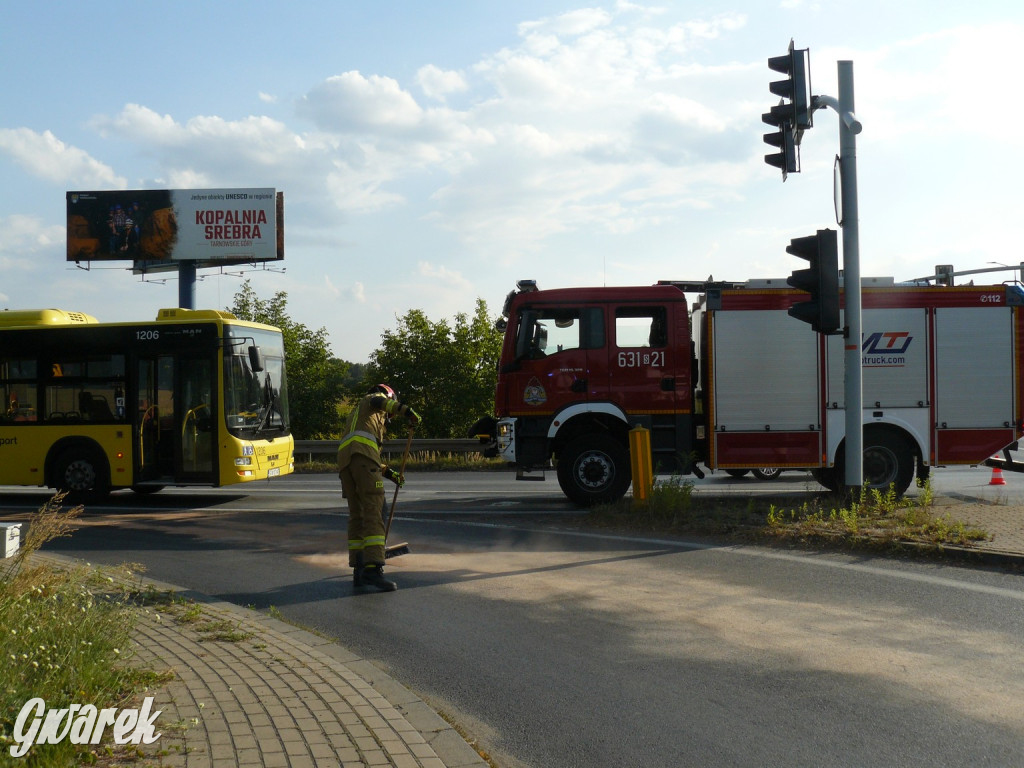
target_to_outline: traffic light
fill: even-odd
[[[780,152],[765,154],[765,162],[782,170],[784,181],[789,173],[799,172],[800,168],[798,149],[804,129],[812,127],[812,119],[808,49],[796,50],[791,39],[787,55],[768,58],[769,69],[789,75],[788,79],[770,82],[771,93],[781,97],[779,104],[762,115],[763,122],[779,129],[771,133],[764,134],[763,142],[778,148]]]
[[[809,262],[809,269],[795,270],[787,280],[788,285],[810,294],[810,300],[794,303],[788,311],[789,315],[811,325],[816,332],[827,334],[835,333],[840,327],[840,313],[838,279],[838,253],[837,234],[834,229],[817,230],[815,235],[792,239],[786,251]]]
[[[786,80],[774,81],[770,83],[770,91],[783,99],[788,99],[789,117],[796,134],[796,143],[799,144],[802,131],[813,126],[812,118],[809,67],[809,49],[795,49],[791,39],[787,55],[768,58],[769,69],[789,75]]]
[[[766,163],[782,170],[783,180],[791,173],[799,172],[799,154],[795,143],[793,129],[789,123],[781,123],[775,132],[764,134],[763,139],[765,143],[778,148],[779,152],[764,155]],[[770,121],[766,118],[772,117],[771,113],[762,116],[766,123]]]

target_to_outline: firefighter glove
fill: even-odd
[[[409,407],[406,415],[410,424],[414,426],[418,424],[421,420],[419,414],[413,409]]]
[[[404,475],[390,467],[386,467],[382,473],[385,478],[391,481],[401,488],[404,484],[405,480]]]

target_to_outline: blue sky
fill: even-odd
[[[784,251],[790,239],[834,225],[832,169],[840,131],[835,113],[819,110],[802,146],[802,172],[786,181],[764,161],[762,112],[778,99],[768,92],[767,58],[784,53],[791,37],[810,52],[813,93],[837,96],[837,60],[853,60],[860,135],[857,139],[862,273],[907,279],[930,273],[938,263],[969,269],[1024,261],[1020,184],[1024,162],[1019,140],[1024,6],[1010,0],[952,4],[907,0],[664,3],[461,0],[456,2],[195,2],[3,3],[0,60],[4,80],[0,140],[0,308],[58,307],[87,312],[103,320],[141,320],[178,301],[176,281],[142,280],[120,262],[80,269],[65,261],[66,190],[275,187],[286,195],[285,270],[246,273],[262,298],[285,290],[292,318],[312,328],[327,328],[335,356],[362,363],[404,312],[416,307],[435,320],[472,312],[478,297],[495,313],[518,278],[534,278],[542,287],[649,284],[664,279],[781,277],[802,265]],[[201,271],[196,306],[226,308],[244,278]]]

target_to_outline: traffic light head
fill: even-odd
[[[795,49],[792,39],[786,55],[768,58],[769,69],[789,75],[787,79],[771,82],[769,86],[771,93],[789,100],[792,124],[796,132],[796,139],[798,144],[803,129],[812,127],[809,53],[809,49]]]
[[[807,49],[796,50],[791,39],[787,55],[768,58],[769,69],[789,75],[786,80],[772,81],[769,86],[772,93],[781,97],[779,104],[762,115],[763,122],[777,128],[777,132],[764,135],[764,142],[778,148],[780,152],[765,154],[765,162],[782,170],[784,181],[788,173],[799,172],[799,155],[797,149],[801,142],[803,130],[812,126],[810,103],[811,99],[809,73],[809,57]]]
[[[788,173],[799,172],[799,155],[795,142],[792,127],[787,123],[782,123],[776,132],[764,134],[763,139],[765,143],[777,148],[778,152],[765,154],[765,162],[782,170],[784,181]]]
[[[838,251],[837,234],[834,229],[819,230],[815,235],[792,239],[786,251],[808,261],[810,268],[794,271],[787,280],[788,285],[810,294],[810,300],[794,303],[787,312],[790,316],[810,324],[815,331],[827,334],[836,332],[840,327],[840,308],[838,282]]]

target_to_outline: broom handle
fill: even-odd
[[[411,448],[414,432],[414,428],[410,426],[408,432],[408,436],[401,462],[399,475],[403,477],[406,463]],[[395,510],[398,493],[400,486],[396,483],[390,510],[385,532],[385,542],[389,533]]]

